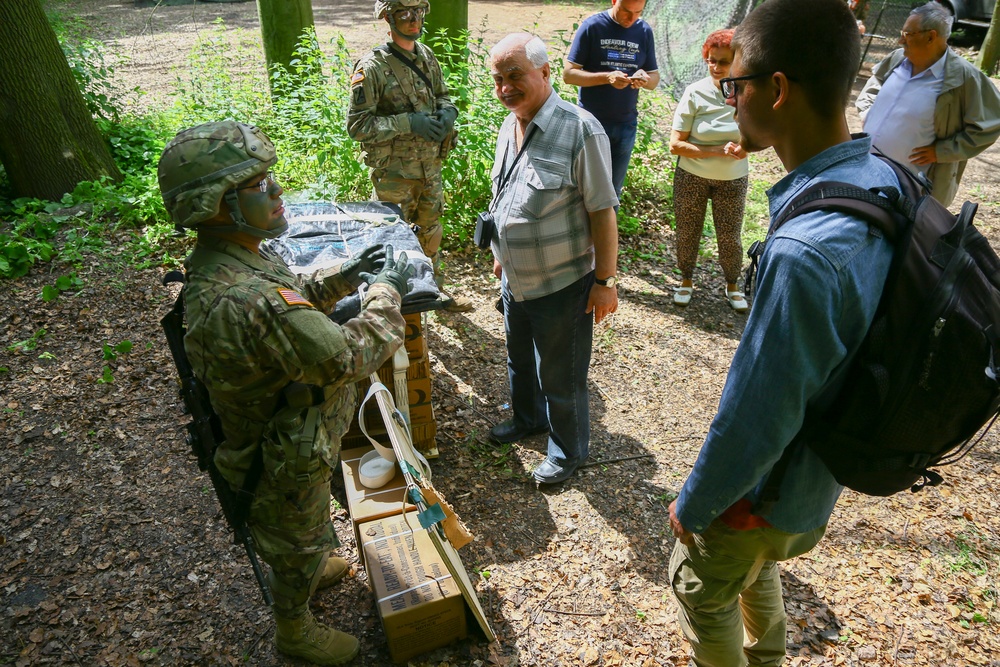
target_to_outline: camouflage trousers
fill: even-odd
[[[416,234],[424,254],[434,261],[442,242],[442,230],[439,221],[443,208],[443,188],[440,169],[434,170],[426,169],[427,178],[422,179],[404,178],[394,170],[383,168],[373,168],[370,175],[374,188],[374,199],[396,203],[400,207],[405,221],[416,227]]]
[[[314,591],[329,552],[340,545],[331,520],[330,497],[330,483],[333,471],[318,451],[313,451],[310,463],[311,472],[306,480],[298,481],[283,475],[274,475],[266,463],[251,508],[248,524],[260,557],[271,566],[270,583],[274,599],[274,614],[294,619],[307,611],[309,599]],[[266,437],[263,443],[266,458],[275,444]]]

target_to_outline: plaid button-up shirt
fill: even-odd
[[[526,129],[528,147],[516,164],[515,117],[512,112],[505,120],[499,132],[492,176],[497,233],[491,250],[502,266],[511,294],[517,302],[549,295],[577,281],[595,268],[594,246],[588,213],[616,206],[618,202],[613,186],[609,140],[600,123],[587,111],[561,99],[554,90]],[[499,182],[513,164],[513,171],[503,188],[498,192]]]

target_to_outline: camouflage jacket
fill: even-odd
[[[373,50],[358,61],[351,79],[352,87],[347,123],[347,130],[352,139],[361,142],[367,166],[379,168],[393,168],[393,162],[440,161],[442,145],[425,139],[411,132],[408,114],[412,112],[425,112],[429,114],[444,108],[456,108],[449,96],[440,65],[429,47],[415,41],[415,53],[403,51],[390,42]],[[416,65],[430,81],[434,89],[429,89],[420,76],[389,51],[390,49]],[[450,137],[445,140],[446,145],[451,141]]]
[[[358,400],[354,383],[378,369],[403,342],[404,322],[400,313],[400,295],[391,287],[379,283],[369,287],[360,315],[341,326],[326,317],[339,299],[355,290],[336,270],[315,273],[306,280],[294,275],[279,257],[262,247],[259,256],[239,245],[203,234],[186,262],[187,280],[185,298],[187,329],[183,344],[195,373],[206,385],[214,409],[222,421],[225,438],[214,458],[219,469],[234,486],[240,486],[268,424],[277,409],[283,388],[293,381],[324,387],[321,411],[335,451],[321,453],[332,466],[336,461],[341,436],[347,431]]]

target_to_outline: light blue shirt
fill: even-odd
[[[695,464],[677,499],[677,514],[685,528],[699,534],[726,509],[744,497],[755,503],[770,472],[801,427],[807,406],[828,405],[873,319],[891,260],[892,246],[860,219],[838,212],[814,211],[789,220],[769,238],[760,263],[756,298],[726,381],[718,411]],[[842,489],[813,451],[801,446],[792,459],[780,490],[780,499],[764,517],[779,530],[799,534],[826,524]],[[866,136],[824,150],[797,168],[768,191],[772,221],[803,188],[816,181],[843,181],[867,188],[879,185],[899,185],[894,173],[879,159],[869,154],[870,138]]]
[[[926,174],[931,165],[915,165],[910,162],[910,156],[914,148],[931,145],[936,142],[937,138],[934,127],[934,117],[937,99],[941,92],[944,76],[944,55],[937,62],[919,74],[913,75],[910,61],[904,58],[885,81],[864,119],[863,129],[870,135],[875,148],[909,168],[913,172]]]

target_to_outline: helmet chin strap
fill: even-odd
[[[213,231],[242,232],[261,239],[271,239],[276,238],[286,231],[288,227],[287,221],[283,218],[276,226],[265,229],[255,227],[247,223],[242,213],[236,190],[232,188],[224,194],[223,199],[228,207],[233,224],[229,225],[213,227]]]
[[[424,35],[424,23],[422,20],[420,30],[417,35],[408,35],[403,33],[399,30],[397,28],[395,20],[391,13],[388,16],[388,21],[392,32],[401,38],[408,41],[414,42]]]

